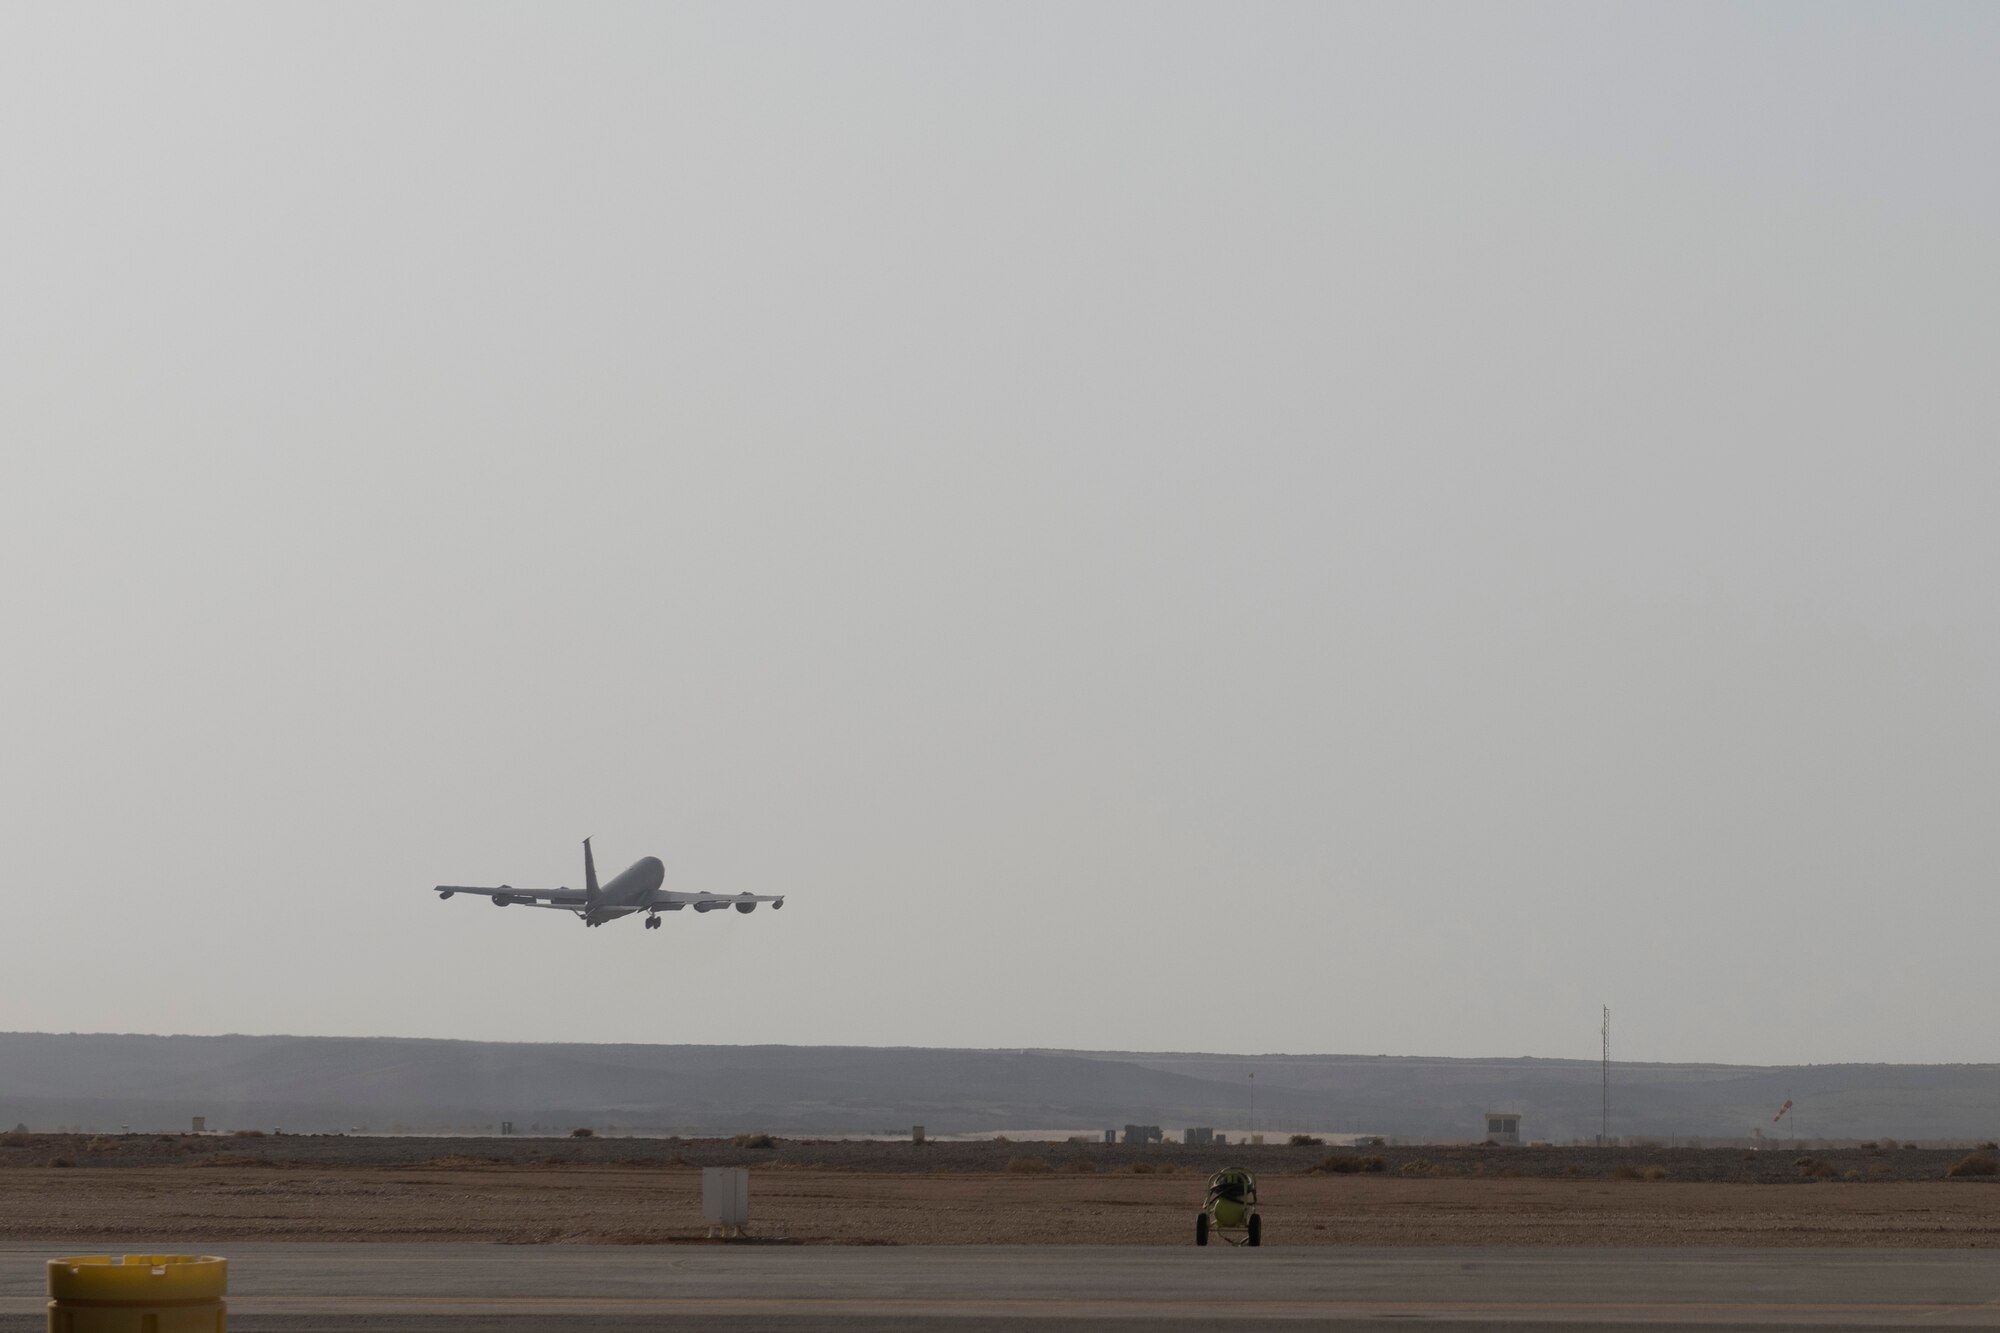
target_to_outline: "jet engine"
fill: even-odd
[[[735,905],[737,910],[741,913],[747,914],[755,910],[757,903],[753,902],[739,902]]]
[[[711,901],[701,901],[693,904],[694,909],[701,913],[706,913],[728,905],[723,903]]]
[[[504,894],[494,894],[491,900],[494,905],[503,907],[509,905],[514,901],[510,895]]]
[[[454,891],[450,890],[440,890],[439,893],[441,900],[448,900],[454,896]]]

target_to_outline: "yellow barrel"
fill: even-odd
[[[212,1256],[135,1254],[83,1256],[48,1260],[48,1333],[224,1333],[227,1260]]]

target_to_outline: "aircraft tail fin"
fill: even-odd
[[[586,902],[594,906],[600,895],[599,885],[595,869],[590,837],[583,841],[585,866]]]

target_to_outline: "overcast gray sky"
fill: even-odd
[[[1605,1002],[1621,1059],[1769,1062],[1994,1060],[2000,629],[1995,613],[2000,183],[2000,7],[1971,4],[11,4],[0,10],[0,574],[5,630],[0,1028],[1593,1057]],[[430,896],[432,883],[575,884],[586,833],[609,870],[656,853],[672,887],[790,893],[784,913],[670,918],[661,932]]]

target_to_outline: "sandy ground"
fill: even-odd
[[[440,1156],[431,1140],[430,1157],[400,1143],[385,1165],[363,1150],[271,1156],[196,1153],[173,1165],[119,1154],[121,1165],[14,1165],[0,1171],[0,1236],[16,1240],[212,1246],[231,1239],[665,1244],[701,1241],[700,1169],[688,1156],[598,1163],[541,1153],[499,1163],[465,1151]],[[1640,1168],[1601,1158],[1596,1176],[1532,1177],[1505,1170],[1473,1175],[1313,1174],[1274,1162],[1256,1164],[1268,1246],[1747,1246],[2000,1248],[2000,1188],[1990,1179],[1818,1179],[1801,1176],[1790,1158],[1771,1183],[1627,1178]],[[760,1239],[808,1244],[1053,1244],[1170,1245],[1190,1242],[1206,1165],[1134,1159],[1040,1171],[1020,1167],[1021,1149],[999,1146],[964,1170],[890,1170],[816,1166],[768,1150],[752,1167],[752,1231]]]

